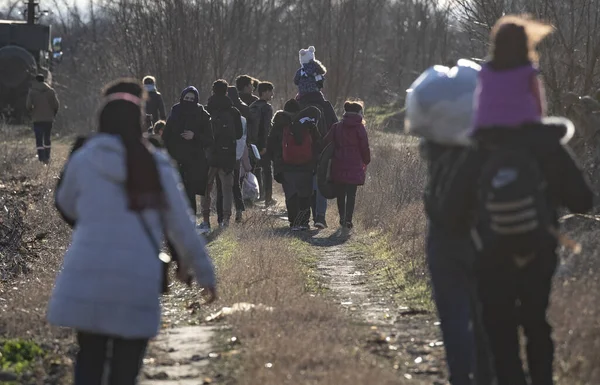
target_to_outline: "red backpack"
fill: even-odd
[[[282,142],[283,158],[284,163],[292,165],[300,165],[308,163],[313,160],[313,142],[312,137],[308,129],[304,127],[300,127],[296,130],[292,130],[292,125],[288,125],[283,130],[283,138]],[[301,138],[298,138],[294,135],[294,131],[301,135]]]

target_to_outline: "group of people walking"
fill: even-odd
[[[314,227],[321,229],[326,228],[327,199],[320,193],[316,176],[317,163],[323,147],[331,142],[336,148],[331,177],[333,182],[340,186],[341,198],[337,200],[340,211],[340,225],[351,229],[357,186],[364,183],[366,167],[370,160],[369,146],[363,116],[363,105],[359,102],[348,102],[344,107],[344,117],[340,123],[331,103],[326,100],[321,90],[325,81],[326,67],[314,57],[314,46],[299,51],[300,67],[293,79],[299,90],[297,96],[287,101],[283,109],[274,114],[272,104],[274,85],[269,82],[261,82],[248,75],[237,76],[234,87],[221,79],[213,83],[211,96],[205,106],[200,103],[198,90],[191,85],[182,91],[179,103],[173,106],[165,121],[165,107],[153,77],[148,76],[142,80],[149,96],[146,102],[146,114],[149,122],[154,122],[150,130],[155,144],[163,145],[177,163],[191,208],[197,214],[196,196],[200,194],[202,220],[198,229],[204,232],[211,231],[212,193],[216,186],[218,227],[228,227],[235,211],[235,221],[241,223],[246,206],[242,187],[246,173],[252,172],[256,177],[260,194],[258,201],[264,201],[266,207],[276,204],[273,194],[273,180],[283,185],[291,230],[308,230],[312,211]]]

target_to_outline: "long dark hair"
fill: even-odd
[[[160,179],[158,169],[152,152],[152,148],[142,136],[144,130],[142,122],[144,115],[143,107],[146,95],[141,83],[134,79],[125,78],[117,80],[107,85],[104,89],[105,104],[100,112],[99,121],[99,132],[117,135],[121,138],[126,150],[126,163],[127,173],[126,188],[129,204],[129,209],[137,212],[147,209],[161,209],[166,207],[166,200]]]
[[[506,70],[530,64],[537,64],[539,57],[536,48],[539,43],[552,32],[553,28],[549,25],[533,19],[528,15],[517,16],[515,15],[508,15],[499,19],[494,26],[491,32],[491,59],[490,64],[494,70]]]

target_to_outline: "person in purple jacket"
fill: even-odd
[[[363,113],[364,106],[362,102],[347,101],[344,105],[344,114],[342,120],[334,125],[329,131],[324,140],[325,144],[334,143],[334,155],[332,159],[331,174],[332,181],[337,185],[337,202],[340,219],[340,227],[351,229],[357,191],[357,187],[365,183],[367,165],[371,162],[370,151]]]

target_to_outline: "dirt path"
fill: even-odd
[[[443,360],[444,354],[437,320],[433,314],[412,310],[397,303],[390,292],[376,287],[376,278],[369,271],[369,263],[350,246],[352,241],[339,232],[326,231],[312,237],[310,241],[314,246],[319,248],[322,256],[318,264],[318,268],[329,290],[332,300],[345,309],[357,322],[364,323],[372,330],[371,338],[367,343],[367,348],[373,353],[386,359],[402,377],[427,384],[444,384],[445,369]]]

